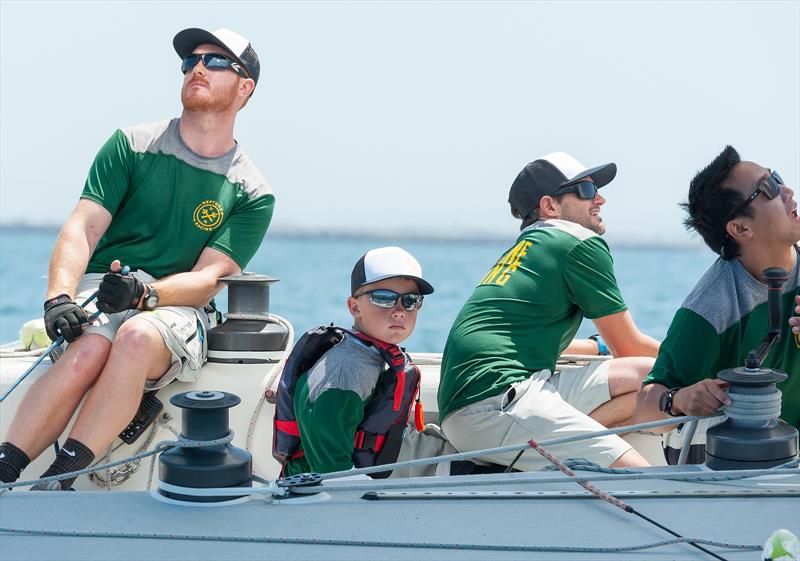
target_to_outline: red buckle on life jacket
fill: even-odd
[[[355,433],[354,444],[354,448],[361,450],[370,450],[377,453],[382,449],[386,439],[385,435],[367,433],[363,431],[359,431]]]

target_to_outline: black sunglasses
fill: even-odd
[[[785,184],[778,172],[770,170],[771,174],[759,182],[756,188],[747,199],[734,210],[728,219],[729,222],[735,218],[757,198],[759,194],[763,193],[769,200],[775,199],[780,193],[780,188]]]
[[[245,78],[249,78],[249,75],[239,63],[223,55],[215,53],[207,53],[205,54],[192,54],[184,58],[181,65],[181,70],[184,75],[191,70],[202,60],[203,64],[207,69],[216,71],[230,69],[239,75]]]
[[[573,192],[581,199],[591,200],[595,198],[599,188],[591,181],[586,180],[571,184],[561,188],[554,193],[555,196]]]
[[[417,310],[421,307],[424,297],[421,293],[412,293],[400,294],[394,291],[386,289],[378,289],[360,294],[357,296],[368,295],[371,303],[379,307],[387,309],[391,309],[395,307],[398,300],[400,300],[403,308],[407,311],[412,311]]]

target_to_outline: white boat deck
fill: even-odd
[[[605,552],[590,548],[628,548],[675,539],[671,535],[640,518],[592,496],[559,473],[510,474],[407,479],[327,482],[325,494],[283,500],[255,497],[224,506],[187,506],[162,502],[145,492],[34,492],[14,491],[0,495],[0,557],[4,559],[232,559],[421,559],[702,559],[711,557],[683,542],[639,551],[610,550]],[[657,479],[612,481],[613,475],[581,473],[585,477],[600,478],[596,485],[624,500],[636,510],[684,536],[735,544],[760,545],[781,526],[797,532],[800,527],[800,473],[721,482],[692,482]],[[704,546],[726,559],[757,559],[759,553]],[[700,466],[649,469],[670,475],[708,472]],[[547,548],[589,548],[548,551]],[[375,501],[362,498],[371,491]]]

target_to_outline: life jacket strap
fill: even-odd
[[[385,435],[378,434],[364,431],[357,431],[355,435],[354,444],[354,448],[360,450],[368,450],[377,453],[382,449],[386,439]]]

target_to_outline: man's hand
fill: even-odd
[[[47,334],[50,339],[54,341],[61,335],[67,342],[71,342],[83,333],[82,326],[89,323],[87,316],[83,309],[79,306],[65,293],[55,298],[49,300],[44,303],[44,321]]]
[[[130,309],[136,309],[144,293],[144,283],[130,274],[120,274],[120,262],[116,260],[111,265],[111,272],[105,274],[98,289],[97,300],[97,308],[104,313],[115,313]]]
[[[705,379],[695,384],[679,390],[673,394],[673,402],[672,411],[677,414],[690,415],[709,415],[714,413],[723,405],[729,405],[732,401],[724,390],[730,385],[723,380],[715,379]]]
[[[800,335],[800,295],[795,296],[795,303],[796,305],[794,309],[795,315],[789,318],[788,322],[790,326],[791,332],[795,335]]]

